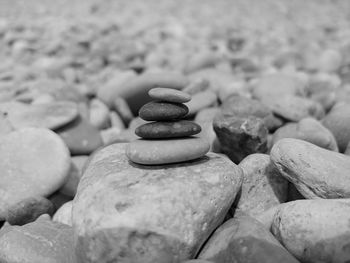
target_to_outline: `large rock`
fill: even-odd
[[[222,113],[226,116],[230,116],[245,117],[254,116],[263,119],[266,126],[269,130],[273,130],[281,126],[283,123],[281,120],[273,116],[272,111],[265,105],[259,101],[241,96],[230,96],[225,100],[221,106]]]
[[[47,196],[54,192],[62,186],[67,178],[70,166],[70,158],[68,149],[60,137],[50,130],[41,128],[25,128],[11,133],[3,137],[0,143],[0,168],[1,172],[0,177],[1,182],[0,191],[0,219],[6,214],[9,207],[27,198],[38,196]]]
[[[332,109],[325,117],[322,121],[323,125],[332,132],[337,142],[340,152],[344,152],[350,140],[350,104],[344,103],[337,103]]]
[[[213,124],[214,130],[221,145],[221,149],[233,162],[238,163],[251,153],[263,153],[267,151],[267,141],[268,131],[262,119],[252,116],[245,118],[230,116],[225,116],[222,114],[218,114],[215,118]]]
[[[243,159],[239,166],[243,171],[243,180],[241,194],[236,209],[244,212],[254,217],[255,216],[287,200],[288,188],[288,181],[281,176],[279,172],[270,161],[270,156],[266,154],[252,154]]]
[[[274,217],[273,223],[271,228],[273,233],[276,237],[286,248],[286,249],[302,262],[319,263],[345,263],[350,261],[350,227],[349,223],[350,219],[350,203],[349,199],[337,199],[335,200],[300,200],[287,203],[280,206]]]
[[[148,262],[179,262],[194,257],[203,243],[217,226],[221,223],[233,202],[242,182],[242,170],[226,158],[211,153],[197,161],[179,164],[149,167],[129,163],[125,153],[126,144],[115,144],[106,147],[94,154],[87,167],[79,185],[77,194],[73,203],[73,224],[75,231],[75,238],[76,249],[80,262]]]
[[[73,242],[73,231],[70,226],[51,221],[48,219],[40,218],[36,221],[22,226],[8,226],[0,231],[0,262],[7,263],[76,263]]]
[[[202,249],[198,257],[199,259],[203,259],[211,261],[215,263],[245,263],[249,262],[270,263],[278,263],[283,262],[294,263],[298,262],[293,256],[289,254],[273,236],[260,222],[246,215],[241,215],[227,221],[217,229]]]
[[[337,143],[332,133],[326,128],[318,121],[312,118],[306,118],[296,123],[289,123],[284,126],[280,128],[274,133],[273,137],[272,144],[274,144],[281,139],[286,138],[292,138],[304,140],[326,149],[334,151],[338,151]]]
[[[350,168],[350,157],[339,153],[323,149],[313,144],[300,140],[287,138],[279,141],[273,146],[270,155],[272,161],[277,167],[281,174],[296,186],[297,190],[305,197],[310,199],[321,198],[350,198],[350,176],[349,172]]]

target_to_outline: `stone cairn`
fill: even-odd
[[[139,164],[148,165],[157,165],[184,162],[196,159],[202,157],[208,152],[210,147],[208,142],[198,137],[192,137],[201,132],[201,127],[194,122],[182,119],[188,114],[189,110],[185,103],[191,101],[191,96],[185,92],[173,89],[163,88],[153,88],[148,93],[151,98],[155,100],[146,104],[140,109],[139,114],[140,118],[150,122],[137,127],[134,133],[143,139],[130,143],[127,149],[127,155],[131,161]]]

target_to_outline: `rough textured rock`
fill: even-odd
[[[295,185],[298,191],[305,197],[310,199],[321,198],[350,198],[350,176],[349,172],[350,168],[350,158],[348,156],[321,148],[313,144],[301,140],[288,138],[278,141],[273,147],[270,154],[272,162],[275,164],[282,175]]]
[[[252,263],[259,262],[274,263],[285,262],[296,263],[298,262],[292,255],[288,253],[274,237],[260,222],[248,216],[242,215],[227,221],[217,229],[205,245],[197,258],[208,260],[217,263],[230,263],[234,262],[241,263]]]
[[[78,109],[76,104],[72,102],[64,101],[54,102],[46,104],[32,105],[19,102],[9,102],[0,104],[0,111],[10,123],[14,128],[18,129],[28,127],[35,127],[52,129],[56,129],[65,125],[74,120],[78,115]]]
[[[234,116],[228,117],[221,115],[223,114],[218,114],[215,118],[213,124],[214,130],[221,145],[222,151],[229,156],[229,157],[233,162],[238,163],[243,159],[250,154],[255,153],[263,153],[267,151],[267,138],[268,132],[263,120],[259,118],[251,116],[247,118],[233,117]]]
[[[332,133],[326,128],[318,121],[312,118],[306,118],[296,123],[289,123],[282,127],[277,130],[276,131],[273,136],[272,144],[274,144],[281,139],[286,138],[293,138],[307,141],[316,145],[323,148],[334,151],[338,151],[338,147],[335,139]]]
[[[337,142],[340,152],[344,152],[350,140],[350,121],[349,117],[350,113],[350,105],[345,103],[337,103],[325,117],[322,121],[323,125],[332,132]]]
[[[223,220],[241,185],[242,175],[241,169],[226,158],[210,153],[205,157],[197,161],[173,165],[150,167],[130,164],[125,154],[125,144],[115,144],[104,148],[94,154],[81,180],[73,205],[73,223],[76,239],[76,248],[80,262],[108,262],[112,261],[125,262],[179,262],[193,257],[210,234]]]
[[[172,138],[178,138],[190,136],[195,135],[201,132],[201,127],[197,124],[193,122],[184,120],[169,122],[154,122],[145,124],[138,127],[135,131],[136,135],[137,135],[145,139],[151,139]]]
[[[262,213],[270,208],[286,201],[288,192],[288,181],[280,175],[279,171],[274,167],[270,160],[270,156],[266,154],[253,154],[248,156],[240,162],[239,167],[241,167],[243,171],[243,180],[241,194],[236,209],[246,213],[254,217],[255,216]]]
[[[25,128],[11,133],[3,137],[0,144],[0,167],[1,172],[0,177],[1,181],[0,192],[0,217],[3,218],[8,207],[24,199],[35,196],[45,196],[49,195],[61,187],[68,175],[70,164],[70,158],[68,149],[62,140],[53,132],[47,129],[39,128]]]
[[[30,197],[23,200],[15,204],[10,206],[7,212],[6,221],[12,225],[23,225],[34,221],[43,214],[53,215],[55,209],[53,204],[49,200],[45,198],[40,196]]]
[[[221,110],[224,116],[228,116],[245,117],[254,116],[263,119],[266,126],[269,130],[273,130],[281,126],[283,123],[282,121],[274,116],[269,108],[259,101],[241,96],[230,96],[224,100],[221,106]]]
[[[342,263],[349,262],[350,258],[350,228],[349,224],[350,218],[350,203],[348,199],[337,199],[335,200],[300,200],[287,203],[282,205],[275,214],[272,226],[272,232],[287,250],[302,262],[318,263],[323,262]]]
[[[5,231],[1,230],[0,239],[0,261],[6,263],[57,263],[76,263],[73,242],[73,231],[70,226],[51,221],[40,217],[37,221],[21,226],[6,227]]]
[[[181,119],[187,115],[189,110],[188,109],[185,105],[180,103],[160,102],[152,101],[142,106],[139,112],[139,116],[144,120],[149,121],[168,121]]]

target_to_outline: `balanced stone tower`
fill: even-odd
[[[126,149],[126,153],[129,159],[136,163],[146,165],[157,165],[184,162],[196,159],[202,157],[209,151],[210,147],[209,142],[202,138],[192,136],[201,132],[201,127],[197,124],[191,121],[182,119],[188,114],[189,110],[184,103],[189,102],[192,97],[188,94],[179,90],[164,88],[154,88],[149,91],[149,96],[155,100],[144,105],[139,112],[139,116],[144,120],[149,122],[138,127],[135,131],[136,135],[143,138],[130,143]]]

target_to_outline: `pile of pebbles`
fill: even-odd
[[[208,0],[179,2],[170,0],[131,1],[130,7],[121,1],[89,2],[89,6],[78,6],[81,16],[50,17],[45,8],[39,10],[40,17],[27,20],[0,18],[0,262],[70,263],[81,262],[204,263],[259,262],[344,263],[350,261],[350,39],[348,1],[294,1],[292,5],[287,1],[228,1],[220,0],[215,4]]]

